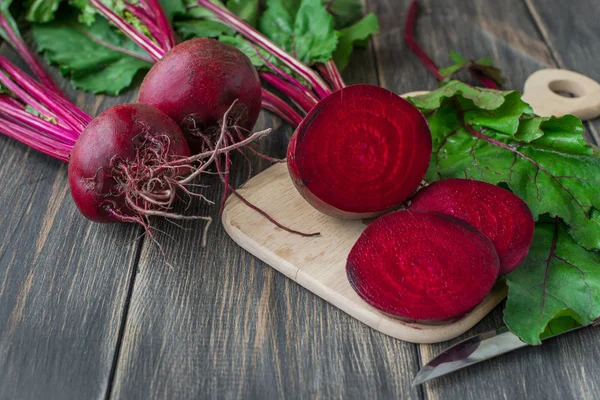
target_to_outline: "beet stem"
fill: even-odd
[[[73,137],[72,132],[67,131],[59,126],[35,116],[24,109],[20,107],[0,96],[0,113],[4,114],[19,123],[44,134],[55,138],[63,143],[73,145],[77,139]]]
[[[14,48],[32,70],[37,78],[49,89],[58,95],[64,98],[68,98],[62,90],[54,81],[47,71],[44,68],[41,63],[31,50],[28,48],[19,32],[14,30],[2,12],[0,12],[0,29],[5,30],[9,44]]]
[[[328,60],[325,64],[322,72],[330,82],[332,86],[335,91],[343,89],[346,86],[336,65],[333,60]]]
[[[286,64],[293,70],[309,82],[321,98],[325,97],[333,92],[319,75],[309,67],[305,65],[263,35],[255,29],[229,11],[214,4],[209,0],[198,0],[198,4],[215,13],[219,20],[239,33],[247,39],[263,48]]]
[[[425,52],[416,40],[415,35],[415,29],[419,8],[419,4],[418,0],[413,0],[408,10],[405,23],[404,38],[409,47],[413,52],[421,61],[425,67],[429,69],[438,81],[443,81],[447,78],[440,74],[439,69],[435,63]],[[482,86],[492,89],[499,89],[499,86],[495,82],[478,71],[469,68],[470,73],[479,81]]]
[[[295,86],[281,80],[275,75],[265,72],[261,72],[260,75],[262,79],[294,101],[304,112],[308,113],[318,102],[309,92],[303,92]]]
[[[302,118],[293,108],[270,91],[263,89],[262,102],[262,107],[276,114],[294,128],[298,126],[302,120]]]
[[[156,14],[158,20],[158,24],[162,32],[167,39],[167,45],[169,50],[176,45],[175,33],[162,6],[158,0],[147,0],[149,6]]]
[[[61,119],[76,132],[75,140],[91,120],[91,118],[65,99],[56,95],[34,80],[11,63],[5,58],[0,56],[0,69],[4,70],[5,74],[0,74],[0,80],[3,84],[23,101],[28,104],[42,114],[52,117],[56,117],[57,120]],[[53,115],[47,115],[49,111]]]
[[[26,145],[36,150],[62,161],[68,161],[73,146],[59,142],[51,138],[44,136],[33,130],[22,126],[7,119],[0,118],[0,132],[7,136],[17,140]]]
[[[100,12],[103,16],[114,24],[126,35],[140,47],[149,54],[154,61],[160,60],[166,53],[165,49],[161,48],[150,39],[140,32],[135,29],[132,25],[128,23],[99,0],[90,0],[90,4]]]
[[[442,81],[446,79],[440,74],[439,69],[435,63],[424,51],[415,39],[415,28],[419,7],[418,0],[413,0],[408,10],[405,23],[404,38],[406,42],[415,55],[419,58],[426,68],[430,70],[437,80]]]

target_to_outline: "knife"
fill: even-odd
[[[427,364],[420,369],[412,383],[413,387],[424,383],[430,380],[459,370],[506,353],[530,345],[522,341],[505,327],[502,327],[496,330],[490,331],[474,336],[456,344],[447,349]],[[546,336],[543,340],[580,329],[586,326],[577,326],[577,327],[563,331],[559,333]],[[600,318],[599,318],[587,326],[600,326]]]

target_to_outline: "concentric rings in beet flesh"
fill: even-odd
[[[390,213],[379,218],[367,227],[352,249],[347,260],[347,275],[351,285],[362,299],[382,312],[400,319],[425,323],[441,323],[459,319],[479,304],[491,290],[499,274],[499,259],[492,243],[484,234],[465,222],[450,216],[431,212],[414,212],[403,210]]]
[[[421,191],[412,199],[411,210],[424,211],[434,211],[453,216],[469,223],[486,235],[493,243],[499,256],[501,266],[500,275],[504,275],[517,268],[527,255],[533,239],[535,224],[532,214],[527,204],[513,193],[505,189],[485,182],[463,179],[446,179],[435,182]]]
[[[390,91],[376,86],[362,84],[347,87],[328,96],[312,109],[299,126],[291,139],[288,149],[288,165],[291,177],[302,196],[314,207],[326,214],[344,218],[361,218],[379,215],[402,204],[418,187],[429,165],[432,146],[431,134],[425,118],[413,105]]]

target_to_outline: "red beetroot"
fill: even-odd
[[[509,191],[494,185],[485,182],[463,179],[445,179],[434,183],[419,192],[412,201],[410,209],[418,211],[434,211],[453,216],[467,222],[477,228],[492,241],[499,256],[501,268],[500,275],[504,275],[512,271],[519,266],[528,253],[534,235],[534,220],[527,204],[518,197]]]
[[[491,241],[471,225],[453,217],[436,213],[403,210],[384,215],[372,223],[363,233],[350,252],[347,262],[347,273],[349,281],[361,298],[384,313],[406,320],[430,323],[458,319],[479,304],[495,284],[499,270],[499,260]]]
[[[260,80],[256,70],[247,56],[234,47],[210,38],[199,38],[186,41],[174,47],[161,59],[155,64],[146,76],[139,90],[138,101],[155,107],[163,112],[181,126],[193,153],[198,153],[207,149],[205,140],[214,141],[218,135],[224,114],[237,99],[236,105],[227,124],[241,128],[241,132],[235,132],[234,140],[240,140],[239,135],[244,135],[254,127],[261,108],[262,92]]]
[[[153,169],[163,167],[167,162],[190,156],[190,152],[180,128],[167,116],[153,107],[142,104],[127,104],[113,107],[100,114],[85,128],[76,143],[71,154],[69,164],[69,181],[74,201],[84,216],[96,222],[119,222],[141,214],[132,208],[139,207],[147,211],[143,200],[139,195],[151,198],[157,192],[167,193],[169,189],[168,181],[188,171],[182,168],[164,169],[155,176],[154,182],[150,183],[150,176]],[[151,190],[147,189],[149,183],[153,186]]]
[[[303,197],[314,207],[323,213],[344,218],[360,218],[376,216],[401,204],[417,189],[428,167],[432,148],[431,136],[426,120],[413,105],[388,90],[374,86],[362,84],[347,87],[328,96],[310,111],[292,136],[288,149],[288,166],[292,180]]]

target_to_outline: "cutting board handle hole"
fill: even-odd
[[[548,85],[550,90],[554,93],[560,96],[568,98],[576,98],[584,96],[586,93],[585,87],[578,82],[570,80],[566,80],[557,80],[551,81]]]

